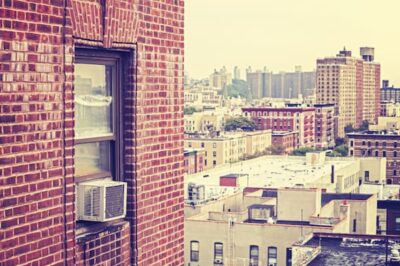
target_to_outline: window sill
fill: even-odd
[[[117,219],[117,220],[106,222],[99,222],[81,221],[77,221],[76,224],[76,240],[78,243],[81,242],[85,242],[90,239],[97,236],[100,233],[107,231],[111,232],[119,230],[121,227],[129,222],[124,219]]]

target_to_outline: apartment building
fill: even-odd
[[[231,116],[230,114],[221,108],[216,108],[218,109],[213,109],[205,111],[200,112],[196,112],[190,115],[185,115],[184,120],[185,132],[192,133],[197,132],[220,131],[224,131],[225,123]]]
[[[183,121],[184,1],[144,1],[123,0],[94,1],[72,0],[68,1],[2,1],[0,5],[1,21],[0,56],[1,60],[0,110],[0,265],[184,265],[183,152]]]
[[[360,157],[369,157],[386,158],[387,162],[386,171],[386,184],[400,184],[400,162],[399,164],[400,153],[399,149],[400,145],[400,135],[398,130],[382,130],[380,131],[369,131],[357,133],[349,133],[347,134],[349,146],[349,156]]]
[[[262,131],[246,132],[226,132],[222,135],[217,136],[201,135],[186,135],[184,143],[185,143],[185,148],[205,149],[204,166],[205,170],[224,164],[236,162],[251,156],[260,155],[268,149],[271,145],[272,133],[270,130],[260,130]]]
[[[355,194],[325,193],[315,188],[267,188],[259,189],[249,187],[244,190],[228,196],[223,196],[219,199],[198,204],[194,203],[185,205],[185,263],[192,265],[276,265],[292,265],[291,262],[297,259],[291,248],[297,244],[305,242],[316,233],[332,233],[375,234],[376,230],[377,198],[372,194]]]
[[[222,69],[218,71],[216,70],[211,74],[209,78],[209,82],[210,86],[217,88],[223,89],[227,86],[231,84],[232,84],[232,74],[227,72],[226,68],[224,66]]]
[[[384,80],[382,81],[381,96],[381,101],[384,102],[388,102],[399,103],[400,101],[400,88],[396,87],[395,88],[392,84],[390,87],[389,82],[389,80]]]
[[[400,102],[395,102],[397,103],[391,102],[381,102],[381,105],[380,116],[389,117],[400,117]]]
[[[286,72],[274,73],[270,71],[265,71],[247,72],[246,78],[251,94],[254,99],[258,99],[266,97],[277,98],[297,98],[299,95],[306,96],[313,94],[315,87],[315,71],[302,71],[300,66],[297,65],[294,72]]]
[[[272,134],[272,147],[276,149],[278,151],[283,148],[283,153],[285,154],[289,154],[293,152],[294,150],[299,148],[298,139],[299,139],[299,135],[297,131],[281,131],[283,132],[278,131],[274,131]]]
[[[184,159],[185,173],[188,174],[192,174],[200,172],[204,170],[205,150],[203,149],[185,149],[184,152]]]
[[[315,108],[311,107],[284,107],[280,108],[270,107],[247,107],[242,109],[244,116],[252,119],[257,125],[258,129],[270,129],[273,131],[298,131],[299,135],[299,146],[304,147],[315,147]]]
[[[334,104],[316,104],[312,106],[314,106],[315,110],[315,146],[318,148],[322,148],[333,147],[335,144],[335,120],[336,120],[334,112]]]
[[[344,128],[350,124],[358,128],[365,119],[371,123],[375,122],[380,113],[380,64],[374,62],[374,48],[366,47],[360,48],[361,59],[352,57],[351,51],[343,50],[339,52],[336,57],[329,57],[317,60],[317,76],[316,85],[317,104],[334,104],[335,108],[335,114],[337,117],[337,137],[345,137]]]

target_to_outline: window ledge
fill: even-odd
[[[130,223],[129,222],[123,219],[118,219],[114,221],[104,222],[89,222],[81,221],[77,222],[76,237],[76,241],[77,243],[81,243],[86,242],[92,239],[97,238],[100,233],[120,231],[123,227]]]

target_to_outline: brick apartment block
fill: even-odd
[[[183,120],[184,0],[34,0],[30,1],[2,0],[0,4],[0,265],[183,265],[184,254],[183,229],[184,218],[183,201]],[[119,121],[116,125],[119,137],[109,141],[121,143],[118,178],[128,183],[127,212],[126,218],[107,223],[83,224],[77,221],[75,191],[78,180],[76,170],[78,163],[76,120],[76,62],[83,53],[93,60],[104,55],[118,63],[116,84],[123,84],[117,92],[122,101],[117,105]]]

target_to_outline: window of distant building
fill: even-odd
[[[372,142],[368,141],[368,147],[371,147],[371,143]]]
[[[394,148],[397,148],[397,142],[394,142],[393,144]]]
[[[213,166],[216,166],[217,163],[216,160],[213,160]]]
[[[383,157],[386,157],[386,151],[383,151],[382,154]]]
[[[213,151],[213,157],[216,157],[217,156],[217,152],[215,151]]]
[[[377,147],[379,147],[379,144],[376,140],[375,145]]]
[[[397,157],[397,151],[394,151],[393,153],[393,157]]]
[[[268,247],[268,264],[266,265],[271,266],[276,266],[277,264],[277,248],[275,247]]]
[[[199,242],[197,241],[191,241],[190,244],[190,260],[193,262],[198,262],[199,260]]]
[[[192,143],[190,141],[188,144],[189,149],[190,148],[192,147]]]
[[[400,231],[400,217],[396,217],[395,220],[395,231]]]
[[[353,156],[353,150],[350,150],[350,156]]]
[[[90,52],[81,50],[77,50],[74,68],[75,81],[74,85],[75,99],[75,175],[77,182],[93,179],[106,178],[111,178],[115,180],[122,180],[122,126],[120,114],[122,113],[121,98],[123,93],[121,84],[122,76],[122,59],[119,54]]]
[[[286,265],[288,266],[292,266],[292,248],[287,248],[286,251]]]
[[[215,242],[217,243],[214,243],[214,265],[223,265],[223,244],[219,242]]]
[[[396,176],[397,175],[397,171],[395,170],[393,170],[393,175]]]
[[[364,141],[362,141],[362,145],[365,145],[367,143]]]
[[[204,142],[201,142],[201,148],[204,148]]]
[[[364,174],[365,181],[369,181],[370,174],[369,171],[365,171]]]
[[[354,141],[352,139],[350,142],[350,146],[353,147],[354,145]]]
[[[258,266],[259,264],[259,247],[255,245],[251,245],[250,248],[249,256],[250,264],[248,265],[253,266]]]
[[[378,157],[379,155],[379,151],[375,151],[375,157]]]
[[[353,229],[352,227],[353,232],[356,232],[357,230],[357,220],[355,219],[353,219]]]
[[[217,146],[218,145],[214,142],[213,144],[213,148],[216,148]]]
[[[384,142],[382,143],[383,147],[386,147],[386,142]]]

